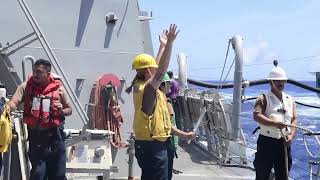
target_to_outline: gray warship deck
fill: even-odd
[[[230,179],[244,179],[248,180],[251,179],[255,179],[255,172],[251,169],[246,168],[242,167],[230,166],[221,166],[217,163],[217,159],[212,156],[193,143],[189,144],[184,144],[178,147],[177,153],[179,158],[175,158],[173,167],[177,170],[183,172],[178,174],[173,174],[173,180],[210,180],[215,179],[219,180]],[[119,172],[112,175],[112,179],[127,179],[128,169],[127,161],[128,157],[126,153],[126,149],[122,149],[118,151],[117,156],[115,160],[114,165],[119,167]],[[139,180],[141,172],[135,158],[134,167],[134,176]]]

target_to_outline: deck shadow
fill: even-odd
[[[189,144],[182,142],[183,143],[179,143],[179,147],[184,151],[179,151],[179,149],[177,153],[179,158],[179,153],[182,158],[187,158],[188,155],[190,159],[190,160],[195,163],[197,164],[210,165],[218,165],[217,161],[219,161],[215,157],[207,152],[206,152],[195,144],[193,143]]]

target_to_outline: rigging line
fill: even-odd
[[[307,132],[311,133],[309,132],[313,133],[313,131],[302,126],[299,126],[288,124],[288,126],[293,127],[294,127],[303,131],[303,132]],[[234,115],[247,118],[252,119],[254,118],[251,116],[243,115],[235,114],[231,112],[225,111],[226,114]],[[209,109],[207,110],[210,111],[211,113],[222,112],[223,114],[223,111],[219,110],[211,111],[213,110]]]
[[[308,56],[296,58],[289,59],[287,60],[279,60],[282,62],[288,62],[292,61],[303,60],[308,59],[306,60],[311,60],[315,58],[319,58],[320,56],[318,55],[314,55],[312,56]]]
[[[294,127],[303,131],[304,132],[313,132],[313,131],[302,126],[288,125],[289,126]],[[224,112],[227,114],[234,115],[247,118],[249,119],[253,119],[253,117],[251,116],[242,115],[236,114],[226,111]],[[302,134],[300,135],[304,135],[302,132],[298,131],[295,132]],[[214,112],[210,110],[213,114]],[[223,112],[218,110],[217,110],[219,112]]]
[[[188,76],[193,78],[191,79],[203,81],[209,83],[210,83],[210,81],[216,82],[217,81],[218,81],[216,76],[212,75],[211,77],[210,74],[207,74],[207,76],[198,75],[196,75],[200,73],[198,72],[192,72],[188,73],[191,74]],[[297,77],[293,77],[290,79],[298,79],[300,81],[315,81],[315,78],[309,78],[299,77],[295,76]],[[231,79],[230,82],[233,82]]]
[[[296,58],[284,60],[280,60],[278,61],[285,62],[295,61],[306,60],[307,58],[308,62],[310,60],[314,60],[314,58],[320,58],[320,56],[304,56],[306,57]],[[262,65],[273,64],[273,60],[269,60],[272,62],[268,63],[270,62],[262,63],[256,63],[242,65],[247,67],[254,66],[258,66]],[[220,69],[224,67],[219,66],[217,67],[213,67],[209,68],[211,67],[197,68],[191,68],[187,70],[202,70],[209,69],[207,70],[216,69]]]
[[[250,107],[254,107],[256,105],[250,101],[246,101],[247,97],[245,100],[244,98],[244,102],[246,102],[250,105],[252,106]]]
[[[300,105],[313,108],[318,109],[320,109],[320,107],[319,106],[315,106],[313,105],[307,104],[297,101],[294,102]],[[249,102],[251,100],[253,100],[257,98],[258,97],[252,97],[244,99]]]
[[[318,136],[320,135],[320,132],[312,132],[308,131],[310,132],[306,131],[295,131],[298,133],[302,135],[307,136],[313,137]],[[297,130],[298,128],[299,130],[299,127],[305,128],[301,126],[298,126]],[[308,133],[305,133],[306,132]]]
[[[227,138],[220,135],[217,136],[220,137],[222,139],[228,140],[245,147],[253,150],[256,151],[256,149],[251,147],[246,144],[242,144],[233,140]],[[293,154],[291,154],[294,159],[298,161],[296,162],[309,163],[307,160],[301,159],[296,156]],[[230,152],[235,155],[242,157],[242,156],[222,146],[220,146],[220,148],[222,148],[229,152]],[[292,164],[292,167],[296,167],[303,170],[303,171],[308,172],[310,171],[308,170],[303,168],[295,164]],[[234,161],[235,163],[241,165],[239,166],[243,166],[243,165],[235,161]],[[249,162],[253,162],[250,159],[246,158]],[[219,146],[217,147],[219,148]],[[231,161],[233,161],[232,159]]]
[[[242,144],[238,142],[231,139],[225,138],[227,137],[219,136],[220,137],[223,139],[228,140],[240,145],[255,151],[257,151],[255,147],[252,147],[246,144]],[[291,154],[293,158],[299,162],[308,163],[308,160],[299,158],[299,157],[294,154]]]
[[[246,133],[247,132],[251,134],[251,132],[252,132],[255,130],[248,127],[242,127],[243,131],[244,129]],[[210,128],[211,126],[211,125],[210,122],[208,121],[204,122],[203,121],[203,126],[205,126],[209,124]],[[218,129],[222,129],[220,130],[225,131],[224,129],[220,128]],[[212,126],[214,126],[214,128],[217,126],[213,125]],[[247,141],[250,142],[252,141]]]
[[[219,136],[222,138],[227,140],[232,141],[240,145],[242,145],[246,147],[251,149],[256,150],[256,149],[246,145],[240,144],[242,143],[237,143],[237,142],[222,136]],[[298,129],[300,129],[304,130],[305,128],[297,126]],[[297,158],[295,159],[298,159],[300,161],[305,162],[307,161]],[[234,114],[232,113],[224,112],[228,114]],[[210,111],[212,112],[211,109]],[[237,116],[239,116],[238,114]],[[247,115],[246,117],[248,117]],[[244,129],[243,127],[242,129]],[[297,132],[299,132],[298,130]]]
[[[243,146],[252,150],[257,151],[255,147],[252,147],[246,144],[242,144],[236,141],[222,136],[218,136],[218,137],[222,137],[221,138],[226,140],[231,141],[239,145]],[[308,160],[299,158],[299,157],[294,154],[291,154],[293,158],[299,162],[308,163],[309,163]],[[296,164],[295,166],[297,166]]]
[[[222,78],[222,77],[224,73],[224,71],[226,64],[228,56],[230,46],[231,42],[231,41],[229,38],[227,50],[225,57],[223,68],[220,76],[219,83],[223,83],[221,82]]]
[[[214,75],[206,74],[205,76],[201,75],[197,75],[200,73],[198,72],[190,72],[190,75],[189,76],[193,78],[191,79],[199,79],[205,82],[206,82],[210,83],[207,81],[215,81],[213,82],[217,81],[218,83],[222,83],[218,81],[216,76]],[[296,77],[291,77],[291,79],[298,79],[300,81],[313,81],[316,79],[314,78],[309,78],[294,76]],[[248,86],[251,87],[253,86]]]
[[[231,112],[226,111],[224,112],[230,115],[233,115],[246,118],[250,119],[254,119],[253,118],[252,116],[243,115],[235,114]],[[221,110],[220,112],[222,112]]]
[[[246,130],[246,132],[251,132],[255,129],[251,129],[250,127],[242,127],[243,130]],[[208,124],[210,125],[210,121],[209,123],[210,120],[209,120],[205,122],[203,122],[203,124],[204,126]],[[220,128],[218,129],[222,129],[220,130],[225,131],[224,129]],[[215,125],[212,126],[217,127]],[[252,117],[252,119],[253,119],[253,118]],[[254,121],[253,120],[253,122],[254,122]]]
[[[290,62],[293,61],[299,61],[303,60],[306,61],[315,60],[315,58],[319,58],[320,58],[320,56],[304,56],[306,57],[296,58],[284,60],[278,60],[279,62],[284,63]],[[273,64],[273,60],[267,60],[268,62],[271,61],[270,63],[255,63],[244,65],[245,66],[257,66],[262,65]],[[319,60],[320,60],[320,59],[317,59]]]
[[[307,57],[295,58],[281,61],[280,59],[279,62],[280,60],[283,64],[283,62],[287,62],[296,61],[305,60],[309,61],[310,60],[315,60],[312,58],[319,58],[320,56],[305,56]],[[244,65],[245,66],[256,66],[269,64],[273,64],[273,62],[271,63],[259,63]]]
[[[313,131],[304,127],[290,124],[287,125],[290,127],[291,127],[302,130],[302,131],[310,133],[313,133]]]
[[[303,132],[307,131],[305,132],[312,132],[312,131],[304,127],[300,126],[289,125],[292,127],[294,127],[303,131]],[[224,112],[227,114],[234,115],[247,118],[249,119],[253,119],[253,117],[249,116],[236,114],[226,111]],[[305,135],[299,131],[296,132],[299,133],[303,135]],[[215,113],[214,111],[210,110],[208,111],[212,111],[210,112]],[[218,110],[217,110],[217,112],[223,112]],[[242,127],[242,129],[246,129],[244,128]],[[247,130],[249,130],[248,127]]]
[[[296,131],[296,133],[301,134],[299,135],[304,135],[303,131]]]
[[[253,117],[251,116],[243,115],[235,114],[231,112],[225,111],[225,113],[230,115],[234,115],[247,118],[249,119],[253,119]],[[221,110],[217,110],[215,111],[223,113],[223,111]],[[216,113],[216,112],[209,109],[210,112],[215,113]]]
[[[235,57],[234,60],[233,60],[231,65],[229,69],[227,74],[226,75],[224,80],[220,87],[216,88],[219,90],[217,92],[219,93],[222,87],[226,81],[227,78],[232,68],[235,61]]]
[[[248,145],[249,144],[242,144],[238,142],[228,138],[222,136],[218,136],[221,137],[223,139],[227,140],[232,141],[237,144],[244,146],[247,148],[252,149],[250,150],[255,150],[256,152],[256,148]],[[308,161],[304,159],[299,158],[299,157],[294,154],[291,155],[294,157],[295,157],[295,159],[301,162],[308,163]]]

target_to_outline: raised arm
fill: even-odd
[[[172,49],[173,43],[179,31],[177,31],[177,27],[175,24],[171,24],[169,29],[170,30],[166,31],[167,42],[162,55],[160,59],[159,65],[155,73],[156,74],[153,74],[151,78],[146,84],[144,91],[143,99],[142,104],[142,110],[145,114],[150,115],[152,115],[155,108],[155,105],[156,91],[159,87],[161,85],[162,79],[164,75],[167,71],[168,66],[169,66]]]
[[[177,27],[174,23],[173,25],[170,25],[169,31],[166,31],[167,42],[164,50],[163,54],[160,59],[159,65],[155,73],[151,78],[151,80],[146,84],[151,84],[154,90],[157,90],[159,87],[162,81],[162,79],[164,75],[167,71],[170,61],[173,43],[179,31],[177,31]]]
[[[159,40],[160,44],[156,59],[156,63],[159,65],[160,60],[163,54],[167,41],[167,36],[165,35],[169,32],[166,30],[164,30],[162,34],[163,35],[159,35]]]

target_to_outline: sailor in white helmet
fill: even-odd
[[[287,179],[288,173],[290,170],[292,164],[291,149],[291,142],[294,138],[296,133],[296,129],[288,126],[293,125],[297,125],[297,116],[294,98],[284,93],[284,88],[288,79],[285,71],[280,67],[274,67],[270,73],[267,79],[270,80],[271,91],[261,95],[257,100],[253,112],[254,120],[259,123],[260,128],[259,133],[259,137],[257,143],[257,151],[255,155],[255,159],[253,163],[256,171],[256,180],[268,180],[272,168],[274,168],[276,180],[283,180]]]

